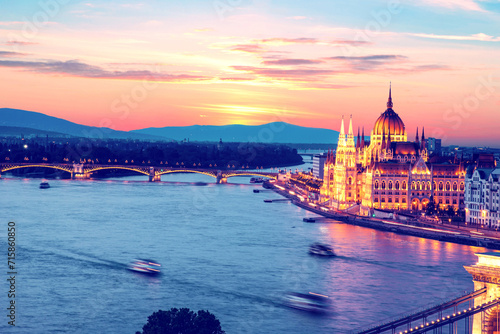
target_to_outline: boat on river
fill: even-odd
[[[331,257],[337,256],[331,246],[319,243],[313,243],[309,248],[309,254],[313,255]]]
[[[316,313],[323,313],[327,311],[329,307],[329,300],[328,296],[323,295],[311,292],[307,293],[302,293],[293,292],[285,294],[285,305],[289,307],[309,312]]]
[[[262,183],[264,182],[263,178],[259,177],[255,178],[256,177],[252,177],[250,180],[250,183]]]
[[[48,182],[44,181],[45,182],[41,182],[39,187],[41,188],[39,189],[46,189],[50,188],[50,184]]]
[[[154,276],[158,275],[161,273],[160,269],[161,265],[155,261],[150,259],[137,259],[133,261],[127,266],[128,270],[139,273],[147,275]]]

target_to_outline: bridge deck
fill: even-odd
[[[444,303],[431,307],[421,311],[417,312],[405,317],[400,318],[390,322],[382,324],[378,326],[357,332],[359,334],[371,334],[382,333],[386,331],[395,329],[409,323],[423,319],[431,315],[458,305],[465,302],[475,298],[485,293],[487,288],[482,288]],[[470,315],[470,311],[467,315]],[[416,331],[412,331],[413,334]],[[455,321],[460,319],[455,319]]]
[[[498,298],[469,309],[462,312],[458,312],[450,316],[445,317],[429,322],[418,327],[414,327],[411,333],[425,333],[428,331],[433,330],[437,328],[452,324],[460,320],[475,314],[481,312],[485,311],[493,307],[500,305],[500,298]]]

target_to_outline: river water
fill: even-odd
[[[167,310],[173,307],[210,310],[220,321],[226,333],[342,333],[460,294],[473,288],[471,277],[462,266],[476,262],[475,253],[485,249],[411,237],[338,223],[305,224],[301,218],[314,215],[288,203],[264,203],[262,199],[279,197],[272,192],[252,193],[259,185],[249,184],[248,178],[233,178],[228,185],[216,185],[209,176],[193,174],[175,174],[161,177],[164,182],[150,183],[142,176],[105,180],[50,180],[51,189],[39,189],[40,180],[3,177],[0,181],[1,249],[6,249],[7,222],[14,221],[17,229],[16,270],[16,329],[7,326],[6,259],[0,261],[2,317],[0,333],[134,333],[142,328],[150,314],[159,309]],[[330,296],[331,312],[323,316],[315,316],[283,306],[281,299],[287,291],[315,292]],[[163,264],[163,275],[158,278],[143,277],[126,270],[126,263],[137,257],[152,258]],[[327,259],[307,255],[308,245],[317,241],[333,244],[339,257]],[[204,187],[194,182],[209,182]]]

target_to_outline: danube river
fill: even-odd
[[[338,223],[304,223],[301,218],[313,215],[289,203],[264,203],[262,199],[279,197],[272,192],[252,193],[261,186],[248,184],[248,178],[230,178],[231,184],[217,185],[209,176],[190,174],[162,176],[164,182],[148,183],[145,176],[93,181],[49,180],[51,189],[39,189],[40,180],[3,177],[0,181],[2,235],[0,242],[5,257],[8,221],[16,222],[16,329],[7,326],[6,259],[0,261],[2,317],[0,328],[1,333],[133,333],[142,329],[149,315],[159,309],[167,310],[173,307],[208,310],[216,315],[226,333],[344,333],[410,310],[456,296],[473,287],[471,277],[462,266],[476,262],[475,253],[485,249],[411,237]],[[315,316],[283,306],[282,297],[288,291],[320,293],[331,297],[331,312],[323,316]],[[163,264],[163,275],[158,278],[143,277],[126,270],[126,264],[135,257],[151,258]],[[332,244],[339,256],[327,259],[308,256],[308,245],[317,241]],[[203,186],[195,182],[211,182]]]

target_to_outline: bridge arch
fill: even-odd
[[[29,164],[27,165],[14,165],[6,166],[1,168],[0,171],[2,173],[13,170],[24,168],[46,168],[59,170],[67,172],[71,174],[73,172],[73,168],[71,167],[52,165],[33,164]]]
[[[242,176],[251,176],[264,177],[274,179],[278,178],[277,177],[273,175],[271,175],[255,172],[239,172],[237,173],[230,173],[224,174],[224,177],[229,178],[229,177]]]
[[[101,170],[125,170],[137,172],[145,175],[149,175],[149,172],[145,170],[138,168],[131,167],[111,166],[104,166],[100,167],[90,168],[86,168],[83,170],[87,173],[92,173]]]
[[[213,177],[213,178],[217,178],[217,173],[216,171],[212,172],[206,171],[197,170],[181,169],[170,169],[172,170],[157,171],[156,174],[157,175],[159,176],[167,174],[178,173],[194,173],[201,174]]]

